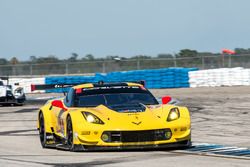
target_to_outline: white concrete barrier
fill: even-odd
[[[250,69],[245,69],[241,67],[236,67],[238,68],[223,68],[206,70],[194,71],[190,71],[189,74],[189,79],[190,87],[206,87],[225,86],[233,86],[246,85],[250,85]]]

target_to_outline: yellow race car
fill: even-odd
[[[162,104],[160,104],[152,94],[145,88],[143,84],[137,83],[105,83],[101,82],[96,84],[91,83],[79,85],[71,87],[67,94],[64,98],[49,100],[40,110],[38,114],[38,128],[42,147],[46,148],[51,147],[73,151],[117,149],[135,149],[171,147],[189,147],[191,143],[190,115],[187,108],[167,104],[171,98],[167,96],[162,98]],[[37,85],[32,85],[34,90]]]

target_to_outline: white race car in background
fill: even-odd
[[[9,85],[8,82],[8,77],[0,77],[1,81],[0,79],[0,105],[12,105],[10,104],[17,105],[23,105],[26,100],[26,95],[25,97],[24,89],[21,87],[20,87],[18,83],[17,83],[13,85]],[[3,80],[7,80],[7,84],[5,85]]]

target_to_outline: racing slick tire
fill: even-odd
[[[23,106],[25,104],[22,102],[16,102],[18,103],[13,103],[14,106]]]
[[[4,107],[11,106],[13,104],[9,103],[0,104]]]
[[[67,119],[67,127],[66,134],[67,132],[66,137],[66,143],[70,151],[74,152],[83,151],[85,150],[83,145],[75,145],[74,142],[74,133],[73,129],[72,120],[70,116],[68,116]]]
[[[39,117],[39,130],[40,142],[43,148],[48,148],[47,143],[47,137],[45,129],[45,122],[44,117],[42,112],[40,112]]]

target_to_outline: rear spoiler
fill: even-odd
[[[45,90],[61,88],[67,88],[82,84],[87,84],[91,82],[84,82],[86,83],[69,84],[40,84],[34,85],[36,84],[31,84],[31,91],[40,90]],[[129,86],[125,83],[135,83],[140,84],[144,86],[145,86],[145,81],[132,81],[120,82],[116,83],[118,82],[113,82],[105,83],[104,81],[100,81],[96,83],[90,83],[94,85],[94,87],[104,87],[121,86]]]
[[[36,84],[31,84],[31,91],[40,90],[47,90],[51,89],[64,88],[72,87],[78,84],[72,85],[74,84],[38,84],[34,85]]]
[[[0,76],[1,81],[2,80],[6,80],[7,82],[7,87],[9,84],[9,77],[7,76]],[[20,84],[18,83],[14,83],[15,86],[18,86]]]
[[[7,81],[7,85],[9,85],[9,77],[7,76],[0,76],[1,81],[2,80],[6,80]]]
[[[0,76],[0,79],[3,80],[9,80],[9,77],[5,76]]]

